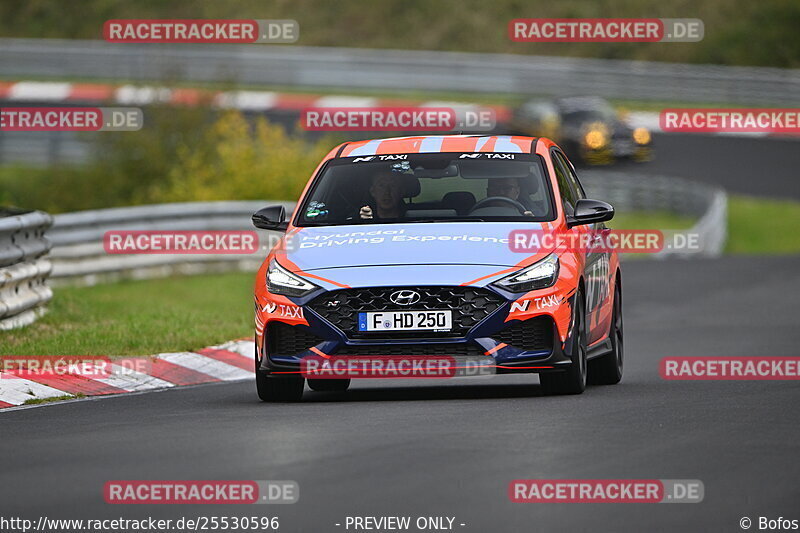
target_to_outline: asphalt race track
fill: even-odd
[[[800,200],[800,186],[796,178],[800,162],[800,142],[797,138],[781,137],[759,137],[694,134],[679,135],[662,133],[653,135],[655,159],[646,163],[622,162],[615,166],[621,170],[680,177],[724,187],[728,193]]]
[[[534,375],[441,382],[360,382],[346,394],[308,392],[300,405],[268,405],[257,402],[253,382],[215,385],[97,400],[88,400],[0,413],[2,464],[0,504],[4,516],[71,518],[278,515],[282,531],[342,531],[346,515],[455,516],[456,531],[738,531],[741,516],[796,517],[800,471],[797,404],[798,382],[667,382],[658,377],[658,362],[664,356],[745,355],[796,355],[800,339],[795,298],[800,288],[800,257],[735,257],[716,260],[629,261],[624,264],[626,353],[626,375],[620,386],[593,388],[577,397],[542,397]],[[104,504],[102,486],[109,479],[290,479],[300,482],[300,502],[294,505],[252,506],[119,506]],[[705,501],[698,504],[512,504],[507,495],[509,481],[522,478],[701,479],[705,486]]]

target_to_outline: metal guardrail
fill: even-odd
[[[641,212],[661,211],[683,216],[694,217],[698,219],[694,226],[680,233],[697,235],[699,250],[664,250],[655,255],[659,257],[674,256],[695,257],[717,257],[723,253],[727,237],[727,195],[723,189],[716,187],[680,178],[651,175],[638,175],[612,171],[589,170],[581,172],[581,181],[589,196],[612,204],[618,212],[632,211]]]
[[[92,146],[88,139],[81,136],[80,132],[43,131],[37,132],[20,132],[0,131],[0,164],[7,165],[20,164],[44,167],[58,164],[75,165],[88,162],[92,157]]]
[[[53,264],[52,283],[91,284],[127,278],[135,279],[173,275],[236,270],[255,271],[279,234],[258,230],[263,252],[249,255],[233,254],[155,254],[129,255],[107,254],[103,246],[103,235],[110,230],[252,230],[250,218],[253,212],[267,205],[283,204],[290,213],[294,208],[294,202],[247,201],[165,204],[118,208],[56,215],[54,224],[48,235],[54,245],[50,255]],[[699,233],[701,249],[690,255],[715,256],[722,253],[726,232],[725,194],[721,190],[685,180],[665,177],[637,176],[605,171],[585,171],[581,178],[591,196],[611,202],[619,211],[663,211],[698,217],[698,222],[689,232]]]
[[[39,211],[26,211],[18,209],[0,209],[0,330],[8,330],[24,326],[33,322],[44,313],[46,304],[52,297],[52,291],[47,284],[47,278],[51,271],[51,264],[45,257],[51,246],[50,242],[45,236],[45,232],[52,222],[52,216]]]
[[[800,70],[759,67],[738,67],[618,60],[551,57],[524,55],[264,45],[201,45],[113,44],[98,40],[0,39],[0,70],[8,76],[67,77],[137,80],[223,82],[247,84],[340,88],[468,91],[521,94],[555,94],[576,93],[626,99],[765,105],[800,106]]]
[[[105,253],[102,236],[108,231],[154,230],[167,231],[195,230],[199,231],[252,230],[251,216],[257,210],[268,205],[282,204],[291,212],[295,203],[268,201],[234,201],[228,202],[202,202],[163,204],[116,208],[68,213],[55,216],[53,226],[47,234],[54,244],[50,256],[53,263],[52,280],[54,284],[73,283],[89,285],[121,279],[139,279],[174,275],[235,270],[256,270],[279,234],[256,229],[263,252],[249,255],[237,254],[146,254],[134,255]]]

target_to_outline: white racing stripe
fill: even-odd
[[[369,108],[373,107],[377,107],[379,101],[375,98],[366,97],[344,96],[332,95],[322,97],[314,101],[313,107],[365,107]]]
[[[70,395],[69,393],[44,385],[25,379],[13,377],[9,377],[7,373],[0,376],[0,401],[15,405],[22,405],[28,400],[40,398],[46,398]]]
[[[121,361],[112,364],[110,375],[92,380],[128,392],[138,392],[176,387],[174,383],[148,374],[148,366],[136,366],[140,362],[150,363],[144,358],[133,358],[133,361]],[[197,353],[182,352],[161,354],[155,357],[199,373],[224,381],[253,380],[253,372]],[[74,394],[26,379],[14,377],[7,373],[0,375],[0,402],[16,406],[24,404],[27,400],[63,396],[74,396]],[[208,349],[224,350],[235,354],[249,363],[253,361],[255,343],[251,340],[235,340]]]
[[[165,87],[124,85],[118,88],[115,93],[115,99],[117,103],[125,105],[140,105],[149,104],[155,102],[169,102],[170,100],[172,91]]]
[[[206,357],[200,354],[187,352],[175,353],[159,354],[159,358],[169,362],[195,371],[200,372],[224,381],[230,381],[248,379],[252,379],[253,375],[253,371],[246,371],[237,367]]]
[[[11,87],[8,99],[15,100],[59,101],[67,99],[71,90],[72,84],[68,83],[46,82],[18,82]]]
[[[274,108],[277,103],[278,96],[275,92],[259,91],[237,91],[233,92],[227,92],[218,94],[215,99],[215,105],[226,109],[231,108],[245,110],[265,110]]]
[[[210,348],[215,349],[224,350],[232,352],[245,358],[249,361],[253,360],[255,351],[255,342],[247,340],[241,340],[237,341],[232,341]]]
[[[176,386],[173,383],[139,372],[114,364],[112,367],[112,374],[107,377],[94,379],[96,381],[131,392],[161,388],[166,388]]]
[[[77,99],[71,94],[73,83],[51,82],[21,81],[9,85],[7,95],[8,100],[32,100],[45,102],[50,101],[54,102]],[[267,91],[231,91],[218,93],[213,100],[216,107],[246,110],[268,110],[278,107],[280,98],[284,94]],[[157,102],[170,103],[173,91],[169,87],[124,85],[116,88],[108,84],[108,89],[114,89],[116,103],[124,105],[145,105]],[[318,97],[314,103],[314,107],[377,107],[381,102],[378,98],[340,95],[329,95]],[[628,123],[633,127],[644,127],[655,132],[661,132],[659,124],[659,113],[650,111],[632,111],[627,113]],[[458,118],[462,119],[467,110],[476,111],[484,109],[483,105],[465,102],[441,101],[434,100],[416,104],[422,107],[448,107],[454,109]],[[772,135],[787,138],[792,136],[762,132],[709,132],[710,135],[749,137],[764,137]],[[295,93],[285,93],[289,97]],[[364,155],[360,153],[352,155]]]

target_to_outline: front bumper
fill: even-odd
[[[612,141],[611,144],[598,149],[591,149],[584,147],[581,154],[584,161],[590,164],[608,164],[617,159],[630,159],[636,161],[648,161],[652,159],[653,152],[651,145],[637,145],[628,141],[622,142]]]
[[[380,287],[329,291],[301,303],[307,325],[271,320],[266,322],[261,349],[261,370],[265,372],[298,372],[303,358],[323,355],[341,357],[376,357],[387,356],[475,358],[481,357],[493,363],[496,373],[557,371],[572,362],[565,355],[553,316],[544,312],[526,319],[506,321],[513,301],[487,288],[465,287],[440,287],[418,288],[433,300],[429,308],[451,308],[455,314],[453,330],[445,333],[392,333],[366,334],[355,330],[355,312],[384,309],[382,293],[396,289]],[[351,293],[359,293],[354,299]]]

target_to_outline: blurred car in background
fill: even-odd
[[[618,159],[630,159],[636,161],[649,161],[653,156],[651,132],[643,127],[632,127],[605,99],[597,97],[566,97],[553,100],[529,100],[513,111],[512,124],[514,129],[525,135],[549,137],[559,143],[571,158],[585,164],[609,164]]]

